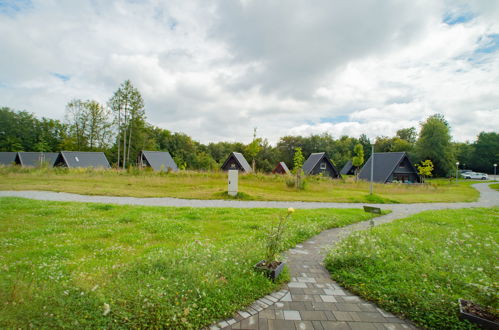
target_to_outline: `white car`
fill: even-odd
[[[486,180],[488,179],[488,175],[484,173],[470,172],[466,172],[462,174],[465,179],[471,179]]]

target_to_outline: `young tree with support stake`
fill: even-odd
[[[355,155],[352,160],[352,165],[355,166],[355,181],[359,180],[358,179],[358,176],[359,170],[362,165],[364,162],[364,151],[363,147],[360,143],[355,145],[354,149],[354,153]]]

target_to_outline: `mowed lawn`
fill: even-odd
[[[356,233],[340,243],[326,259],[327,267],[335,280],[366,299],[373,301],[388,311],[407,317],[420,326],[431,329],[469,329],[471,324],[458,320],[458,297],[491,307],[499,315],[499,207],[425,212],[362,232]]]
[[[284,209],[175,208],[126,206],[80,203],[47,202],[16,198],[0,198],[0,328],[199,328],[226,317],[279,287],[281,283],[274,283],[252,269],[264,255],[264,237],[270,225],[288,212]],[[326,229],[369,219],[369,215],[360,210],[317,209],[313,210],[296,210],[288,222],[283,249],[287,249]],[[290,277],[285,272],[283,280]]]
[[[13,167],[0,167],[0,190],[44,190],[92,195],[126,196],[137,197],[171,197],[193,199],[222,199],[227,197],[227,174],[223,172],[199,172],[183,171],[175,173],[156,173],[145,170],[120,171],[114,170],[72,169],[25,169]],[[243,193],[244,199],[282,201],[343,202],[398,203],[449,202],[469,202],[477,200],[479,193],[470,186],[473,182],[461,180],[457,185],[454,180],[441,179],[432,180],[426,185],[388,184],[374,184],[374,196],[369,196],[369,183],[362,181],[357,182],[351,177],[342,180],[314,177],[307,177],[305,190],[296,190],[285,185],[289,177],[280,175],[250,174],[239,176],[239,191]]]

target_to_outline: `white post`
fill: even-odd
[[[371,155],[371,166],[370,171],[371,169],[370,178],[370,193],[372,196],[373,192],[373,177],[374,159],[374,144],[372,144]]]
[[[497,163],[496,163],[492,166],[494,166],[494,180],[497,181],[496,171],[497,165]]]
[[[456,185],[458,182],[458,172],[459,162],[456,162]]]
[[[238,192],[238,170],[228,170],[228,194],[231,196],[236,196]]]

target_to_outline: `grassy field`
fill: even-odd
[[[197,172],[157,173],[149,171],[118,171],[114,170],[102,171],[90,169],[25,169],[14,167],[0,167],[0,190],[44,190],[92,195],[130,196],[135,197],[172,197],[192,199],[220,199],[227,198],[227,174],[223,172]],[[469,202],[477,200],[479,193],[469,185],[475,182],[462,180],[458,185],[454,180],[441,179],[430,181],[429,185],[381,184],[374,184],[375,195],[369,196],[369,182],[355,182],[351,177],[344,180],[334,180],[318,177],[307,177],[305,190],[299,191],[286,185],[286,177],[279,175],[250,174],[239,176],[239,190],[244,193],[244,199],[282,201],[311,201],[322,202],[397,203],[450,202]]]
[[[405,316],[424,328],[437,329],[468,329],[471,325],[458,319],[458,298],[462,298],[493,307],[498,313],[499,302],[497,298],[499,294],[499,207],[489,209],[483,208],[425,212],[353,235],[341,242],[326,259],[327,266],[333,278],[354,292],[396,314]]]
[[[499,183],[495,183],[497,184],[493,184],[489,185],[491,188],[499,191]]]
[[[0,198],[0,328],[150,328],[199,328],[226,317],[260,297],[273,291],[280,285],[253,271],[253,267],[264,255],[264,237],[269,225],[277,220],[278,216],[286,214],[286,210],[271,209],[177,208],[145,207],[82,203],[45,202],[16,198]],[[297,210],[289,221],[283,248],[287,249],[327,228],[342,226],[371,218],[368,214],[358,210],[319,209],[315,210]],[[108,304],[110,312],[104,316]]]

